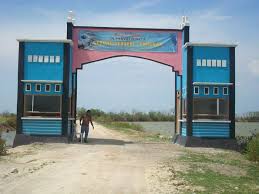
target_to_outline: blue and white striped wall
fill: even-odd
[[[229,138],[230,136],[230,123],[228,122],[216,122],[218,121],[213,122],[209,121],[210,122],[203,121],[205,122],[193,122],[192,125],[193,126],[192,131],[192,136],[196,137],[209,138]],[[182,122],[181,127],[181,132],[182,136],[187,136],[186,123],[187,122]]]
[[[22,122],[23,134],[30,135],[56,135],[58,136],[62,134],[62,120],[57,118],[57,119],[52,118],[46,119],[42,119],[40,118],[36,119],[22,118]]]

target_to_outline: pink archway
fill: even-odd
[[[81,69],[83,64],[85,64],[110,58],[115,57],[125,56],[141,58],[167,65],[172,67],[174,71],[178,72],[180,75],[182,72],[182,30],[158,29],[144,29],[122,28],[116,28],[94,27],[86,27],[74,26],[72,31],[73,47],[73,59],[72,68],[75,73],[77,69]],[[121,51],[108,51],[86,50],[78,48],[78,39],[80,30],[86,30],[95,32],[99,31],[114,32],[159,32],[163,33],[164,32],[168,33],[172,32],[177,34],[177,52],[143,52]]]

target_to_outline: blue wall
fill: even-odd
[[[30,120],[26,119],[27,120],[22,120],[22,122],[23,134],[32,135],[61,135],[62,133],[62,121],[60,120],[43,120],[39,119],[39,120],[34,119]]]
[[[182,136],[187,136],[186,122],[181,122],[181,128]]]
[[[63,63],[64,43],[44,42],[25,42],[24,71],[24,79],[27,80],[58,80],[62,81],[63,79]],[[60,56],[60,63],[52,63],[28,62],[28,55],[55,56]]]
[[[227,86],[211,86],[201,85],[197,85],[199,87],[199,94],[194,94],[192,95],[195,97],[199,97],[214,98],[227,98],[230,96],[228,95],[223,95],[223,88],[225,87],[229,87]],[[219,88],[219,93],[218,95],[214,95],[213,92],[214,89],[212,88],[217,87]],[[204,87],[209,87],[209,95],[205,95],[204,92]],[[196,87],[196,84],[195,86],[193,87]],[[194,93],[194,89],[193,92]]]
[[[60,84],[61,88],[61,91],[59,92],[55,92],[55,84],[53,83],[37,83],[37,84],[41,84],[41,90],[40,92],[36,91],[35,87],[36,88],[35,84],[36,85],[36,83],[28,83],[29,84],[31,84],[31,91],[25,91],[26,85],[27,83],[25,83],[24,84],[24,93],[27,94],[31,94],[35,95],[39,94],[52,95],[61,95],[63,92],[62,84]],[[49,92],[45,92],[45,86],[46,84],[50,84],[51,86],[51,91]]]
[[[229,56],[229,48],[221,47],[210,47],[194,46],[193,49],[193,82],[214,82],[229,83],[230,79],[230,75]],[[204,59],[209,60],[207,59],[226,60],[227,62],[227,67],[211,67],[197,66],[196,63],[197,59]]]
[[[210,137],[217,138],[219,137],[224,138],[228,138],[230,134],[230,124],[228,123],[220,123],[214,122],[216,123],[208,122],[193,122],[193,136],[198,137]]]

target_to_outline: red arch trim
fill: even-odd
[[[164,65],[165,65],[172,68],[172,72],[173,71],[177,73],[179,73],[179,71],[175,71],[174,66],[169,65],[171,64],[162,63],[162,62],[147,58],[138,56],[130,55],[115,55],[117,56],[113,56],[100,59],[93,61],[82,63],[81,62],[81,66],[78,68],[75,69],[77,70],[81,70],[83,69],[83,65],[84,65],[96,62],[101,61],[108,59],[120,57],[129,57],[138,58],[154,62]]]

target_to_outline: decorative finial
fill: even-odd
[[[74,23],[75,21],[75,13],[74,15],[73,11],[69,11],[68,13],[67,20],[68,23]]]
[[[190,26],[190,24],[189,20],[187,16],[182,16],[182,20],[181,27],[182,28],[185,26]]]

